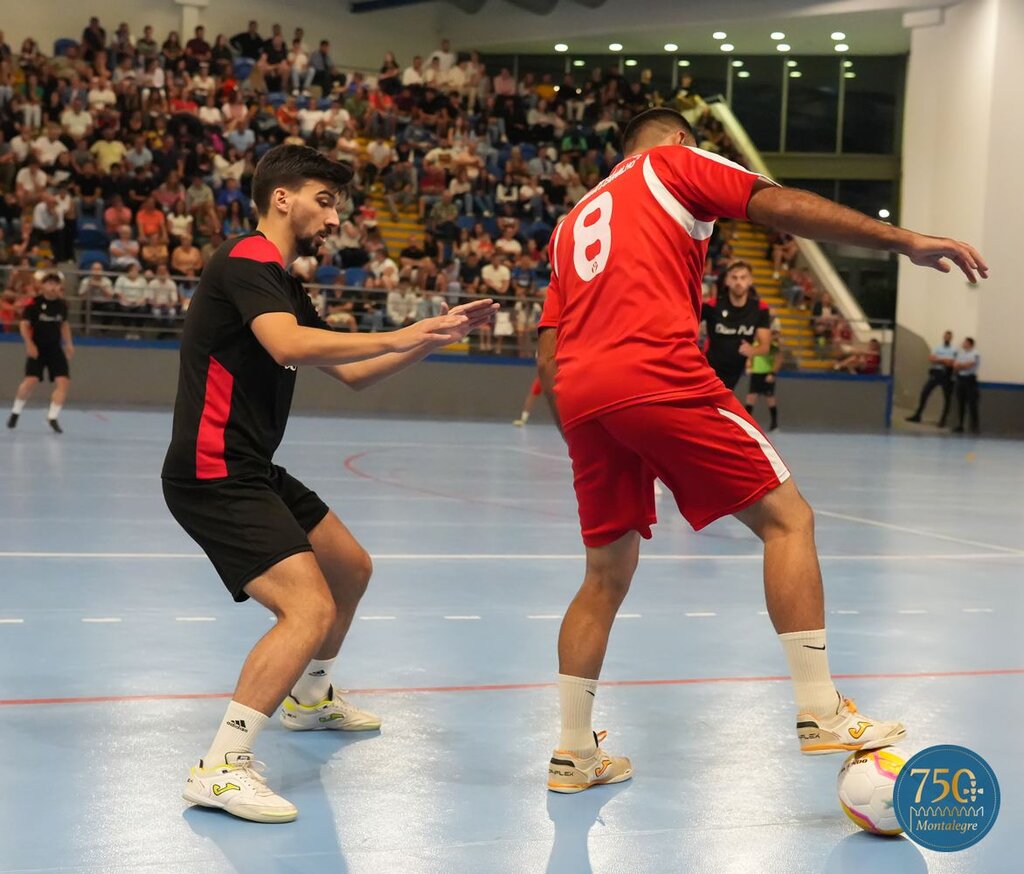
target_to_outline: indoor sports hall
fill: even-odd
[[[667,0],[357,0],[333,4],[99,0],[59,15],[22,3],[0,11],[0,358],[6,394],[0,462],[0,874],[52,873],[663,874],[670,872],[1017,873],[1024,762],[1013,741],[1023,716],[1024,368],[1017,344],[1016,213],[1024,185],[1012,171],[1020,129],[1024,9],[1016,0],[672,3]],[[733,421],[782,490],[786,469],[813,510],[831,672],[852,739],[883,718],[907,727],[895,746],[807,756],[807,718],[793,703],[802,681],[767,612],[763,543],[730,513],[694,532],[667,484],[654,485],[657,520],[615,621],[591,708],[597,753],[630,757],[631,779],[602,786],[601,772],[568,792],[551,767],[587,773],[581,753],[566,748],[566,685],[559,668],[559,629],[600,544],[583,542],[572,460],[551,405],[567,410],[565,355],[576,323],[551,308],[602,273],[624,225],[582,219],[600,191],[624,214],[630,119],[654,107],[681,115],[699,158],[777,183],[750,194],[807,190],[877,220],[859,238],[818,242],[742,215],[706,221],[677,188],[644,182],[705,265],[681,296],[708,361],[722,342],[742,358]],[[318,494],[372,559],[372,576],[336,659],[295,635],[302,674],[282,708],[248,708],[236,683],[247,652],[307,615],[299,571],[316,562],[335,586],[320,549],[266,547],[277,535],[212,490],[196,491],[206,521],[187,534],[160,478],[169,444],[187,430],[195,481],[241,482],[238,435],[270,382],[286,403],[249,430],[268,443],[288,424],[272,461]],[[294,290],[300,330],[385,362],[379,384],[336,351],[338,369],[281,352],[266,324],[291,309],[249,309],[236,260]],[[258,161],[277,146],[307,146],[344,168],[342,193],[316,191],[326,230],[304,250],[289,181],[262,191]],[[287,731],[288,706],[303,713],[307,665],[328,664],[321,723],[342,718],[330,695],[381,719],[379,730]],[[204,361],[195,428],[187,422],[188,363],[207,335],[213,294],[236,307],[208,342],[236,338],[243,366]],[[299,811],[275,823],[224,803],[246,786],[269,787]],[[223,559],[275,554],[248,577],[253,598],[235,604]],[[195,793],[228,724],[237,732],[204,804]],[[937,235],[941,265],[922,241],[878,251],[890,227]],[[895,836],[870,833],[906,811]],[[278,681],[263,665],[256,692]]]

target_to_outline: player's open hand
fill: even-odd
[[[740,355],[746,358],[752,358],[754,348],[748,341],[744,340],[740,343],[738,351]]]
[[[34,342],[28,342],[26,349],[27,353],[27,357],[31,359],[37,359],[39,356],[39,350],[37,346]]]
[[[983,279],[988,278],[988,266],[978,251],[968,244],[951,239],[930,236],[914,233],[903,251],[915,265],[928,267],[948,274],[952,269],[951,261],[962,271],[970,283],[975,284],[979,276]]]
[[[440,316],[424,319],[393,333],[394,351],[403,352],[419,349],[425,346],[446,345],[452,341],[451,337],[456,336],[459,329],[469,323],[469,317],[462,313],[445,313]]]
[[[451,333],[450,343],[459,342],[467,336],[474,329],[488,322],[501,306],[490,299],[482,299],[454,307],[449,311],[446,304],[442,304],[442,312],[451,315],[464,315],[468,318],[466,323]]]

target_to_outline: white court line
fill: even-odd
[[[175,617],[175,621],[180,622],[212,622],[216,621],[216,617],[194,616],[196,617]]]
[[[585,557],[582,551],[577,553],[555,554],[488,554],[446,553],[373,554],[374,561],[513,561],[582,561]],[[989,547],[1005,551],[996,553],[868,554],[861,555],[845,554],[831,554],[819,555],[820,561],[886,561],[1019,560],[1024,558],[1024,552],[1003,547]],[[32,551],[0,551],[0,558],[79,559],[142,559],[165,560],[206,559],[202,553],[120,552],[54,552]],[[763,558],[762,553],[732,555],[710,554],[665,554],[641,555],[643,562],[686,561],[733,562],[760,562]],[[947,538],[943,535],[929,535]]]
[[[714,617],[718,614],[714,612],[687,612],[684,616],[694,618],[703,617]]]
[[[620,613],[616,615],[616,619],[637,619],[642,618],[642,614],[634,613]]]
[[[531,620],[559,620],[563,618],[563,616],[559,614],[528,614],[527,618]]]
[[[1024,555],[1024,551],[990,543],[957,537],[915,528],[893,524],[851,515],[816,509],[815,513],[819,515],[891,530],[930,538],[993,550],[1003,553],[1018,555]]]
[[[757,615],[762,616],[767,616],[769,615],[768,611],[764,610],[759,610],[758,612],[757,610]]]
[[[20,618],[0,618],[0,624],[23,624],[24,620]]]
[[[476,615],[447,615],[443,618],[447,620],[458,621],[465,621],[480,620],[482,616]]]
[[[84,617],[80,620],[84,623],[119,623],[123,621],[120,617]]]
[[[859,615],[860,611],[856,610],[835,610],[831,613],[838,615]]]
[[[903,615],[917,615],[926,614],[929,612],[924,609],[901,609],[896,612]]]
[[[963,612],[968,613],[992,613],[994,609],[985,607],[986,608],[963,608]]]
[[[369,616],[360,616],[359,619],[363,621],[378,621],[393,620],[397,618],[391,615],[371,615]]]

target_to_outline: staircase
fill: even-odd
[[[773,279],[772,264],[766,256],[769,244],[765,229],[746,222],[737,222],[731,245],[736,258],[749,262],[753,269],[754,280],[758,295],[771,307],[772,315],[780,320],[783,353],[787,362],[791,361],[799,370],[830,370],[833,362],[817,354],[810,322],[810,313],[791,307],[782,295],[780,279]]]
[[[377,211],[377,223],[382,238],[386,245],[390,257],[397,259],[398,253],[407,246],[410,236],[415,236],[419,244],[423,244],[424,226],[419,220],[417,210],[415,206],[399,210],[398,222],[392,220],[381,186],[375,185],[370,192],[366,202]]]

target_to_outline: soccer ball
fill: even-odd
[[[896,777],[906,761],[893,747],[884,749],[855,752],[846,759],[838,775],[837,784],[838,795],[843,811],[859,827],[871,833],[892,836],[901,834],[903,830],[898,824],[893,807],[893,793]]]

